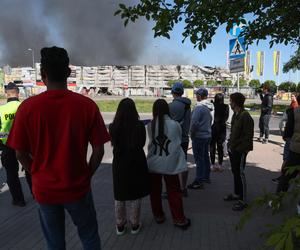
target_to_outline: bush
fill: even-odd
[[[221,82],[222,87],[223,86],[227,86],[226,87],[232,86],[232,81],[230,80],[225,80]]]
[[[178,82],[182,82],[184,88],[191,88],[193,87],[192,83],[188,80],[182,80],[184,81],[180,80],[172,80],[168,81],[167,85],[170,87],[172,87],[174,83]]]
[[[245,86],[247,85],[247,81],[243,78],[241,78],[240,77],[239,82],[240,87]]]
[[[208,80],[207,82],[207,86],[214,86],[218,85],[217,81],[213,80]]]
[[[195,85],[193,86],[197,88],[203,86],[204,85],[204,81],[202,80],[196,80],[192,83]]]
[[[259,80],[257,79],[253,79],[249,82],[249,86],[256,89],[260,87],[261,84]]]
[[[188,80],[184,80],[182,81],[184,88],[193,88],[193,84]]]

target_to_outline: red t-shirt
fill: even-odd
[[[109,136],[102,117],[96,104],[88,98],[68,90],[49,90],[41,94],[30,98],[24,101],[20,106],[17,112],[7,143],[8,145],[16,150],[28,152],[33,156],[33,162],[31,168],[33,191],[36,200],[42,204],[57,204],[71,202],[81,199],[90,189],[91,170],[87,162],[87,151],[88,143],[94,146],[100,146],[110,140]]]

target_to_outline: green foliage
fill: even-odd
[[[225,80],[221,82],[221,85],[224,86],[228,87],[232,86],[232,81],[230,80]]]
[[[297,86],[297,92],[300,93],[300,81]]]
[[[274,91],[275,93],[277,89],[276,82],[273,80],[267,80],[263,83],[265,86],[269,86],[270,87],[270,91],[274,93]]]
[[[193,86],[197,88],[204,85],[204,81],[202,80],[196,80],[192,83],[195,85]]]
[[[178,80],[171,80],[167,82],[167,85],[170,87],[172,87],[174,83],[180,81]]]
[[[206,49],[207,44],[211,43],[217,29],[221,26],[225,24],[227,33],[232,27],[234,23],[241,24],[245,24],[244,32],[240,35],[245,36],[245,40],[249,45],[256,41],[263,40],[270,37],[270,47],[278,43],[282,43],[286,45],[290,43],[299,44],[300,39],[299,30],[300,21],[299,10],[299,1],[287,0],[282,5],[282,0],[265,1],[249,0],[240,0],[233,3],[229,2],[224,5],[224,0],[207,1],[187,0],[189,1],[179,0],[170,1],[162,0],[140,0],[131,6],[126,6],[123,4],[119,4],[119,8],[114,15],[120,15],[124,22],[125,27],[130,22],[134,22],[141,17],[145,17],[147,21],[152,21],[154,25],[153,29],[154,33],[154,37],[162,36],[170,39],[170,34],[176,24],[183,23],[183,43],[187,38],[200,50]],[[252,15],[251,19],[247,21],[245,17],[248,14]]]
[[[184,88],[192,88],[193,86],[193,84],[188,80],[182,80],[184,81],[178,80],[171,80],[169,81],[168,81],[167,85],[170,87],[172,87],[175,82],[182,82]]]
[[[184,88],[193,88],[193,84],[188,80],[184,80],[182,81]]]
[[[217,86],[218,84],[218,82],[214,80],[208,80],[207,82],[207,86]]]
[[[243,78],[241,78],[240,77],[239,82],[240,87],[242,87],[247,85],[247,81]]]
[[[273,215],[280,213],[285,213],[283,203],[289,201],[299,201],[300,189],[296,186],[300,184],[300,175],[293,180],[291,180],[291,184],[293,184],[287,192],[282,192],[278,194],[274,194],[266,193],[252,201],[242,215],[238,224],[237,225],[237,230],[242,230],[246,224],[252,217],[254,213],[259,208],[265,208],[270,206]],[[276,250],[295,250],[300,249],[300,243],[299,245],[300,235],[300,216],[288,216],[281,224],[273,225],[266,225],[270,230],[262,235],[266,239],[265,244],[266,246]],[[290,174],[296,171],[300,171],[300,166],[294,166],[288,168],[286,174]]]
[[[250,79],[249,86],[256,89],[258,89],[259,88],[261,84],[259,80],[257,79],[252,79],[251,81]]]
[[[286,73],[291,70],[296,71],[296,70],[300,70],[300,45],[294,55],[290,58],[289,62],[286,63],[283,68],[283,72]]]
[[[288,92],[296,92],[297,90],[297,86],[294,82],[286,81],[287,82],[282,82],[278,87],[279,90],[282,90]]]

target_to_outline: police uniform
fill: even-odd
[[[0,130],[0,146],[2,151],[1,158],[1,162],[6,171],[7,178],[7,182],[11,194],[13,199],[12,201],[12,205],[25,206],[25,202],[23,193],[21,185],[18,174],[19,168],[19,164],[17,160],[15,151],[6,145],[7,140],[10,130],[12,126],[15,115],[20,104],[20,102],[17,97],[7,98],[7,104],[0,106],[0,123],[1,121]],[[18,89],[15,83],[9,83],[4,90]],[[31,178],[29,174],[25,171],[27,182],[31,190]]]

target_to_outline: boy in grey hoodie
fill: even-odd
[[[184,90],[183,84],[180,82],[176,82],[172,87],[172,94],[174,99],[173,100],[169,105],[170,113],[171,118],[176,121],[181,125],[182,131],[182,137],[181,146],[185,154],[187,160],[187,154],[189,143],[189,134],[191,114],[191,100],[185,97],[182,97]],[[183,196],[187,197],[187,191],[186,187],[188,175],[188,171],[187,171],[180,173],[181,181],[181,187]]]
[[[196,164],[196,177],[194,181],[187,187],[190,189],[199,189],[203,188],[203,182],[210,183],[210,167],[209,152],[209,148],[211,137],[211,128],[213,119],[214,111],[214,107],[212,103],[207,100],[208,92],[205,88],[201,88],[196,91],[197,104],[192,114],[190,130],[191,137],[192,141],[192,145],[194,157]]]

